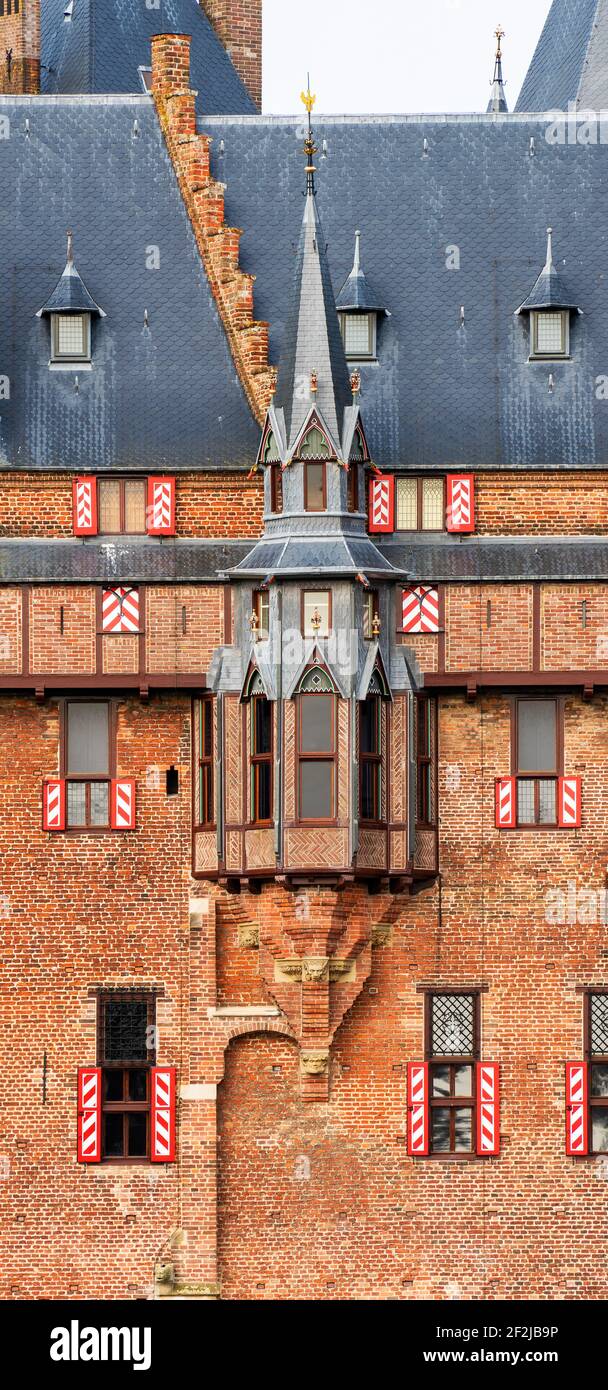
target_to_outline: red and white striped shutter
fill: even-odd
[[[589,1145],[588,1122],[588,1065],[583,1062],[567,1062],[566,1067],[566,1152],[568,1156],[584,1156],[588,1154]]]
[[[66,784],[64,779],[50,779],[43,782],[43,829],[47,831],[64,831],[66,824]]]
[[[148,477],[147,517],[147,531],[149,535],[158,536],[175,535],[175,479],[171,477]]]
[[[561,828],[579,828],[581,824],[581,777],[576,776],[572,777],[561,777],[558,784],[559,798],[559,808],[558,823]]]
[[[499,1106],[499,1064],[478,1062],[476,1069],[477,1133],[477,1154],[481,1156],[497,1155],[500,1151]]]
[[[426,1156],[429,1151],[429,1067],[427,1063],[409,1063],[408,1068],[408,1115],[407,1142],[408,1154],[412,1156]]]
[[[73,533],[77,536],[97,535],[97,480],[93,477],[78,477],[73,482]]]
[[[447,494],[446,523],[447,531],[453,533],[472,533],[475,527],[474,486],[474,475],[447,475]]]
[[[412,634],[429,633],[434,634],[439,631],[439,594],[437,588],[428,588],[423,586],[402,590],[402,632]]]
[[[516,780],[513,776],[496,779],[495,798],[496,827],[502,829],[516,827]]]
[[[375,476],[370,480],[369,495],[369,522],[368,529],[370,533],[392,532],[394,528],[394,504],[395,482],[394,476],[390,475]]]
[[[104,633],[138,633],[140,629],[140,611],[139,592],[138,588],[122,587],[116,587],[111,589],[104,589],[102,600],[102,629]]]
[[[175,1161],[176,1139],[176,1069],[172,1067],[154,1067],[151,1072],[151,1132],[150,1157],[152,1162],[171,1162]]]
[[[136,816],[136,783],[134,779],[112,779],[111,786],[111,828],[118,830],[135,830]]]
[[[101,1068],[78,1068],[78,1118],[77,1151],[78,1162],[85,1163],[99,1162],[101,1157]]]

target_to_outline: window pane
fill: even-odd
[[[109,822],[109,785],[105,782],[91,782],[90,787],[90,824],[94,826],[106,826]]]
[[[557,708],[555,700],[519,700],[518,705],[518,769],[519,773],[534,772],[556,772],[556,744]]]
[[[106,1070],[103,1074],[103,1080],[104,1084],[103,1089],[104,1099],[111,1102],[121,1101],[123,1098],[124,1073],[119,1070]]]
[[[473,995],[432,995],[432,1055],[467,1056],[472,1055],[474,1047],[474,1016],[475,1000]]]
[[[64,356],[76,355],[81,356],[86,352],[85,318],[80,315],[57,315],[57,345],[59,355]]]
[[[534,788],[535,784],[532,780],[527,779],[523,780],[519,780],[517,786],[518,808],[518,822],[522,825],[533,824],[535,819],[534,802]]]
[[[422,529],[443,530],[444,526],[444,485],[442,479],[425,478],[422,483]]]
[[[557,785],[555,780],[540,779],[538,784],[539,788],[539,824],[555,824],[557,819],[556,800]]]
[[[256,780],[257,796],[257,819],[261,821],[272,819],[271,796],[271,763],[258,764],[254,769],[254,775]]]
[[[344,316],[344,326],[345,348],[347,355],[369,355],[371,350],[370,325],[370,316],[365,314],[349,314]]]
[[[329,636],[329,620],[330,598],[329,591],[310,591],[303,594],[303,635],[307,637],[316,636],[325,637]],[[315,614],[320,615],[321,621],[318,628],[313,626],[312,619]]]
[[[591,1095],[594,1097],[608,1097],[608,1065],[604,1064],[594,1064],[591,1069]]]
[[[211,765],[207,764],[200,768],[200,824],[211,824],[213,821],[214,811],[212,801],[212,769]]]
[[[146,482],[142,480],[127,480],[124,484],[125,508],[125,523],[124,527],[125,533],[146,533]]]
[[[360,703],[360,753],[375,754],[379,752],[379,698],[374,696]]]
[[[267,637],[269,633],[269,615],[270,599],[268,591],[259,591],[254,594],[254,607],[258,621],[258,636],[263,637]]]
[[[119,1157],[123,1156],[123,1113],[106,1113],[103,1118],[104,1132],[104,1143],[103,1150],[105,1155],[109,1157]]]
[[[591,1052],[596,1055],[608,1055],[608,995],[596,994],[591,996],[590,1004],[591,1016]]]
[[[137,1112],[129,1114],[128,1119],[128,1148],[129,1156],[141,1157],[147,1154],[147,1112]]]
[[[104,999],[103,1006],[103,1060],[107,1062],[130,1061],[148,1061],[148,1056],[146,1041],[146,1034],[148,1023],[148,1005],[146,999],[120,997]]]
[[[449,1108],[439,1107],[434,1107],[431,1111],[431,1120],[432,1150],[436,1152],[449,1152],[450,1148],[450,1112]]]
[[[377,820],[379,816],[379,786],[380,768],[379,764],[364,762],[361,769],[361,820]]]
[[[69,702],[68,709],[67,769],[68,774],[109,773],[109,707],[107,703],[88,702],[84,703]]]
[[[272,707],[270,702],[263,698],[255,698],[254,703],[254,737],[253,752],[257,755],[270,753],[271,749],[272,717]]]
[[[603,1153],[608,1152],[608,1108],[598,1107],[592,1107],[592,1151],[596,1153]]]
[[[472,1146],[472,1111],[469,1107],[455,1110],[455,1152],[467,1152],[471,1150]]]
[[[86,820],[86,783],[72,783],[68,782],[67,793],[67,821],[68,827],[84,826]]]
[[[324,471],[325,467],[323,463],[311,463],[306,465],[306,478],[305,482],[306,510],[311,511],[321,511],[325,509],[324,490]]]
[[[143,1102],[147,1100],[147,1071],[143,1069],[134,1069],[127,1072],[128,1082],[128,1092],[130,1101]]]
[[[454,1094],[457,1096],[472,1096],[472,1087],[473,1071],[471,1066],[456,1066],[454,1073]]]
[[[311,752],[320,753],[333,751],[334,743],[334,697],[330,695],[304,695],[300,697],[300,747],[302,752]]]
[[[301,786],[300,815],[302,819],[322,820],[331,818],[333,814],[332,795],[332,763],[325,761],[316,761],[312,760],[301,763],[300,768]]]
[[[432,1096],[438,1098],[445,1098],[450,1096],[450,1068],[448,1064],[441,1066],[434,1066],[432,1069]]]
[[[413,478],[397,478],[396,483],[396,525],[398,530],[417,530],[417,480]]]
[[[564,351],[563,321],[563,315],[559,313],[542,312],[535,315],[536,331],[536,351],[543,353],[555,352],[560,353]]]
[[[99,529],[101,533],[111,534],[119,533],[121,528],[120,517],[120,500],[121,490],[119,481],[107,479],[99,479],[98,486]]]

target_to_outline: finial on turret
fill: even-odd
[[[494,75],[492,81],[492,92],[486,113],[506,113],[508,109],[504,88],[502,68],[502,40],[505,36],[505,32],[499,22],[495,34],[497,44],[495,58]]]
[[[311,120],[311,114],[317,97],[310,90],[310,76],[307,75],[307,91],[301,93],[301,98],[308,115],[308,131],[304,146],[304,150],[307,160],[306,168],[307,184],[307,194],[315,195],[315,182],[314,177],[316,170],[314,162],[314,157],[318,149],[314,141]]]
[[[67,249],[66,264],[71,266],[73,263],[73,233],[69,228],[67,231]]]

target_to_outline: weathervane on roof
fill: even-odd
[[[500,23],[499,21],[495,34],[497,41],[497,45],[496,58],[500,60],[502,56],[501,47],[501,43],[502,39],[506,36],[504,31],[503,31]]]
[[[314,164],[314,158],[318,148],[314,141],[311,120],[311,114],[317,97],[310,90],[310,77],[308,73],[307,78],[307,91],[301,93],[301,99],[308,114],[308,131],[304,146],[304,150],[307,160],[306,170],[307,180],[307,193],[315,195],[315,190],[314,176],[316,168]]]

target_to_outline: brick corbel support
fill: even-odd
[[[190,35],[160,34],[152,37],[152,92],[159,121],[212,291],[217,304],[238,374],[254,417],[262,425],[270,402],[274,377],[268,361],[269,330],[266,322],[253,320],[253,277],[239,268],[240,229],[225,226],[224,185],[211,177],[209,157],[210,138],[196,131],[195,93],[190,87]]]

